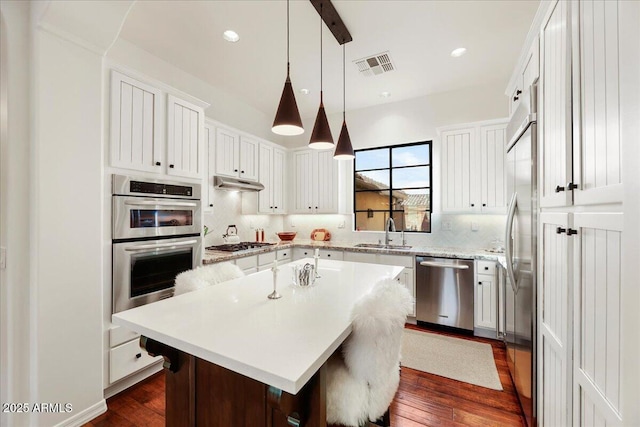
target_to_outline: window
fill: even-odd
[[[431,232],[431,181],[432,176],[431,161],[431,141],[375,148],[355,151],[354,182],[354,209],[356,230],[384,231],[386,222],[389,217],[393,218],[397,231]]]

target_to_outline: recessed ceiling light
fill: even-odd
[[[223,38],[228,41],[231,42],[235,43],[235,42],[239,41],[239,36],[235,31],[231,30],[225,30],[223,34]]]
[[[466,52],[466,48],[461,48],[463,47],[455,49],[451,52],[451,56],[454,57],[459,57],[465,54]]]
[[[305,95],[308,95],[310,93],[309,89],[303,88],[304,89],[300,89],[300,92]]]
[[[387,98],[391,96],[391,93],[387,91],[384,91],[380,93],[379,96],[383,98]]]

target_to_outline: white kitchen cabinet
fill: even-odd
[[[167,174],[170,175],[191,178],[198,178],[202,177],[204,154],[204,140],[203,136],[204,130],[204,113],[203,108],[168,94],[167,99]]]
[[[293,181],[292,208],[293,213],[338,213],[338,167],[331,151],[318,151],[309,149],[294,152],[292,156],[292,177]]]
[[[541,48],[540,84],[539,92],[542,99],[538,103],[538,121],[540,176],[538,192],[540,207],[567,206],[571,204],[572,191],[564,191],[571,179],[571,158],[572,154],[571,123],[571,76],[568,13],[569,1],[559,1],[552,8],[543,25],[540,38]]]
[[[251,137],[242,135],[238,132],[224,127],[218,127],[216,133],[216,163],[215,174],[225,176],[245,179],[251,181],[258,181],[259,167],[259,142]]]
[[[111,128],[110,132],[111,166],[117,168],[123,168],[168,175],[197,179],[202,178],[204,154],[204,116],[203,103],[197,105],[193,102],[189,102],[155,87],[112,70],[111,85]],[[165,97],[167,101],[166,108],[163,104]]]
[[[345,251],[344,254],[344,261],[358,262],[378,264],[389,265],[398,265],[404,267],[397,279],[403,286],[405,286],[414,300],[409,316],[415,317],[415,272],[414,268],[415,260],[414,256],[408,256],[381,254]]]
[[[472,123],[451,128],[439,129],[442,172],[442,188],[441,207],[443,212],[478,213],[503,213],[506,208],[506,182],[505,178],[506,152],[506,120]]]
[[[252,256],[248,256],[236,259],[231,261],[236,265],[247,275],[258,271],[259,264],[258,263],[258,256],[253,254]]]
[[[530,87],[539,76],[539,41],[538,37],[535,37],[530,47],[515,76],[515,81],[512,82],[510,93],[511,93],[509,108],[510,115],[513,113],[519,104],[522,97],[522,93],[530,88]]]
[[[150,357],[146,351],[140,348],[140,344],[138,339],[133,340],[110,349],[109,354],[109,379],[110,383],[114,383],[119,380],[140,370],[162,360],[162,356]]]
[[[292,261],[293,254],[291,249],[280,249],[282,250],[273,251],[258,255],[258,271],[269,269],[273,268],[273,263],[276,259],[280,265],[285,264]],[[288,270],[283,274],[288,274]]]
[[[638,354],[637,326],[640,322],[637,307],[637,252],[637,192],[629,188],[638,182],[637,121],[640,98],[638,91],[640,68],[639,30],[640,6],[637,2],[595,0],[551,3],[541,33],[541,75],[539,123],[540,150],[539,188],[541,212],[539,224],[538,361],[538,422],[540,426],[569,425],[637,425],[640,418],[636,403],[638,392],[637,381],[629,380],[638,371],[633,367]]]
[[[344,255],[343,251],[337,250],[328,250],[323,248],[319,248],[319,256],[321,259],[344,260]],[[297,247],[293,249],[293,260],[296,260],[306,258],[313,258],[315,253],[315,249],[309,248],[297,248]]]
[[[474,307],[475,315],[474,328],[482,328],[491,330],[494,337],[497,326],[498,288],[498,282],[496,272],[495,262],[489,261],[476,261],[475,268],[476,275],[475,280],[475,300]]]
[[[286,171],[285,165],[286,155],[284,151],[266,144],[260,144],[259,150],[259,182],[265,186],[264,190],[258,192],[258,213],[267,214],[281,214],[286,213],[284,195],[285,195]]]
[[[215,188],[213,184],[213,177],[215,169],[215,147],[216,131],[214,126],[209,124],[205,124],[204,129],[204,136],[206,151],[206,166],[204,174],[204,187],[202,193],[202,205],[205,212],[213,212]]]
[[[540,380],[538,385],[542,401],[539,406],[542,425],[552,426],[559,425],[571,425],[571,411],[567,410],[571,397],[571,337],[569,333],[572,321],[569,298],[571,297],[570,266],[572,261],[571,252],[571,238],[565,231],[570,229],[569,214],[544,212],[540,216],[540,228],[539,245],[542,256],[539,262],[542,274],[538,276],[538,327],[540,339],[538,346],[538,359],[545,368],[539,375]]]
[[[162,138],[162,121],[163,115],[161,90],[112,70],[111,75],[111,120],[110,139],[111,159],[110,163],[113,167],[160,173],[164,171],[162,161],[164,144]]]
[[[578,212],[573,214],[573,227],[577,233],[573,238],[573,290],[573,425],[636,425],[630,422],[620,421],[620,414],[625,415],[623,401],[637,401],[637,393],[633,393],[629,387],[632,383],[637,391],[637,382],[630,380],[628,373],[632,370],[621,361],[625,360],[622,351],[626,346],[625,338],[637,337],[637,330],[629,334],[623,334],[623,318],[628,315],[622,308],[627,285],[637,286],[637,282],[625,284],[622,271],[623,241],[623,213]],[[637,361],[637,353],[629,360]],[[637,310],[637,306],[633,303],[633,309]]]

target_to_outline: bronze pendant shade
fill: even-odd
[[[289,0],[287,0],[287,76],[280,101],[272,127],[272,132],[281,135],[289,136],[302,134],[304,130],[295,97],[290,77],[289,48]]]
[[[349,160],[355,158],[353,149],[346,123],[346,88],[345,65],[345,44],[343,44],[343,119],[343,123],[334,155],[334,159],[341,160]]]
[[[322,14],[322,3],[320,6],[321,11],[320,16],[321,17],[320,24],[320,60],[321,64],[320,71],[321,77],[320,100],[320,105],[311,136],[309,144],[309,147],[315,149],[329,149],[334,147],[334,143],[323,102],[322,57],[322,27],[323,23]]]

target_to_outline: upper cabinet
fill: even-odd
[[[202,177],[204,143],[203,133],[204,111],[199,107],[168,94],[167,121],[168,125],[167,140],[167,161],[168,165],[167,174],[172,175],[194,178]]]
[[[512,85],[511,90],[511,94],[509,106],[509,114],[513,113],[519,104],[522,93],[530,88],[531,86],[539,76],[539,42],[537,36],[530,47],[524,60],[518,70],[515,76],[515,80]]]
[[[572,174],[571,156],[572,150],[571,141],[571,75],[568,1],[558,1],[543,22],[540,39],[542,52],[539,91],[541,99],[538,105],[538,117],[540,141],[539,145],[540,179],[539,194],[541,207],[565,206],[570,204],[571,200]]]
[[[292,213],[338,213],[338,171],[337,162],[333,158],[332,150],[322,151],[307,149],[293,152],[292,167],[293,192],[292,197]]]
[[[241,178],[252,181],[258,181],[259,165],[258,159],[259,153],[259,143],[251,137],[241,136],[238,132],[221,127],[216,130],[216,153],[215,151],[216,163],[215,174],[225,176],[237,178]]]
[[[161,91],[158,89],[112,70],[111,77],[111,129],[110,136],[111,158],[111,166],[122,168],[159,173],[163,171],[162,158],[162,111]]]
[[[259,165],[259,182],[266,187],[258,193],[258,213],[271,214],[281,214],[286,213],[284,195],[286,194],[285,187],[285,165],[286,155],[284,151],[266,144],[260,144]]]
[[[442,212],[491,213],[503,213],[507,207],[505,174],[506,136],[505,132],[506,120],[499,121],[474,123],[450,129],[440,129],[441,172],[442,182]]]
[[[111,74],[111,87],[110,166],[115,167],[197,179],[202,177],[204,145],[204,103],[198,105],[168,93],[168,89],[163,90],[125,75],[112,69]]]
[[[620,111],[624,101],[621,95],[619,71],[624,64],[625,56],[620,56],[619,1],[593,1],[574,2],[570,13],[568,1],[556,3],[542,29],[541,101],[539,118],[542,135],[540,147],[541,168],[540,187],[540,207],[548,207],[618,203],[622,201],[622,164],[620,129],[622,123]]]

